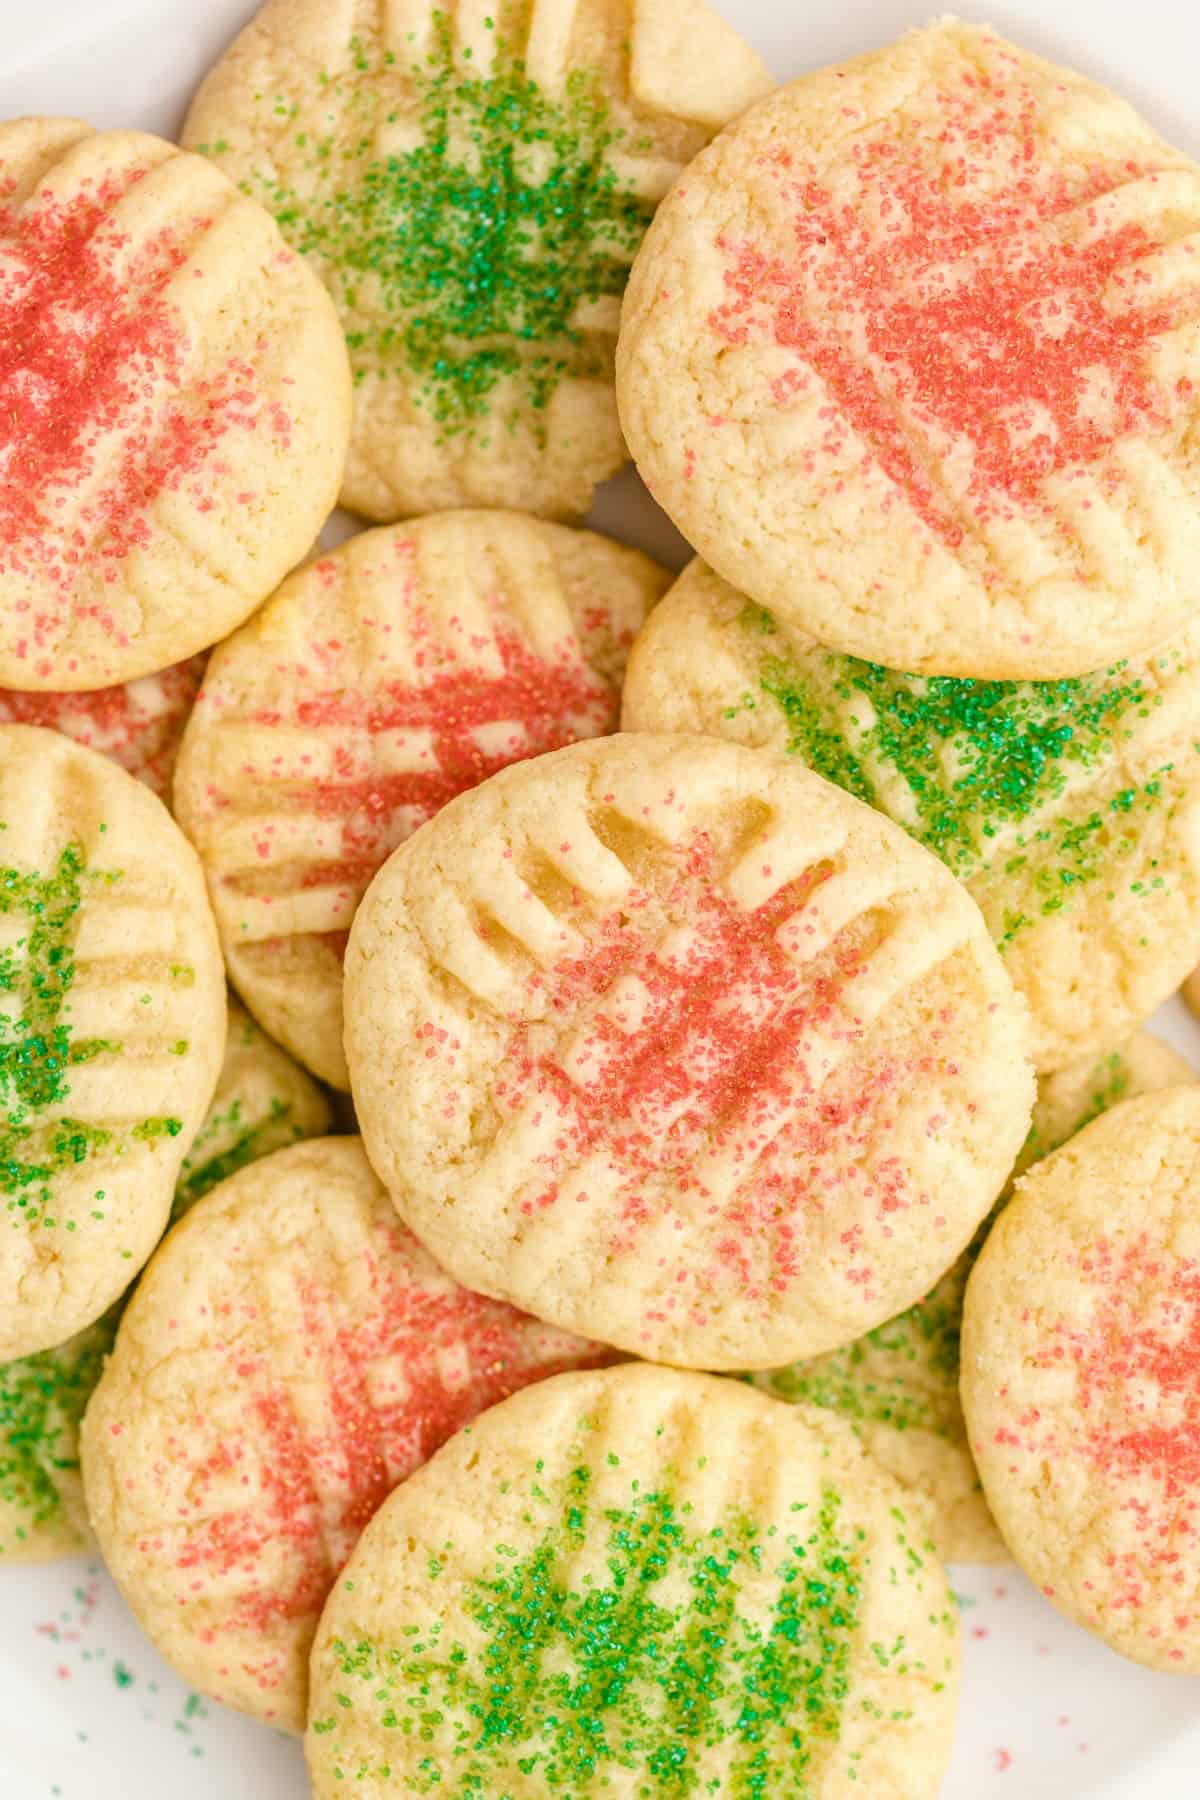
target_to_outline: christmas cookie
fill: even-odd
[[[1200,554],[1200,340],[1193,327],[1200,281],[1193,240],[1200,227],[1200,170],[1111,93],[1006,43],[991,32],[949,18],[870,55],[797,81],[762,101],[696,159],[660,209],[636,261],[623,310],[616,373],[625,435],[647,483],[690,542],[724,576],[799,630],[841,651],[921,673],[1011,679],[1073,676],[1152,649],[1200,608],[1194,573]]]
[[[123,1318],[114,1351],[83,1422],[82,1455],[87,1507],[105,1559],[150,1638],[193,1687],[272,1723],[297,1731],[303,1726],[308,1653],[324,1599],[363,1527],[387,1494],[475,1413],[541,1376],[606,1356],[600,1349],[459,1288],[403,1229],[355,1139],[326,1138],[278,1152],[215,1189],[173,1230],[143,1278]]]
[[[905,1486],[926,1494],[933,1504],[932,1536],[941,1556],[956,1563],[1002,1561],[1008,1554],[984,1497],[970,1449],[959,1394],[961,1320],[967,1278],[988,1231],[985,1225],[972,1245],[921,1303],[850,1345],[828,1355],[754,1377],[755,1384],[780,1399],[805,1402],[840,1413],[874,1457]],[[1188,1063],[1146,1032],[1139,1032],[1118,1050],[1040,1079],[1031,1128],[1015,1168],[1020,1173],[1122,1099],[1196,1079]]]
[[[184,142],[207,155],[268,209],[332,294],[345,331],[355,378],[354,429],[342,503],[377,521],[467,504],[509,505],[557,517],[585,513],[595,485],[625,461],[613,389],[613,359],[621,297],[629,266],[656,205],[680,169],[721,125],[772,84],[760,60],[703,0],[410,0],[399,6],[354,8],[344,0],[269,0],[201,87],[185,126]]]
[[[805,1800],[935,1800],[950,1750],[957,1688],[957,1618],[943,1573],[925,1540],[924,1519],[838,1422],[806,1409],[784,1408],[730,1381],[636,1365],[602,1372],[564,1375],[508,1400],[461,1433],[379,1510],[327,1604],[314,1650],[307,1753],[316,1800],[355,1791],[377,1797],[444,1793],[582,1800],[633,1793],[803,1796]]]
[[[92,692],[66,693],[39,693],[0,688],[0,725],[14,723],[51,728],[105,755],[147,785],[169,805],[177,750],[202,678],[205,658],[199,656],[123,685]]]
[[[454,795],[514,760],[615,728],[628,644],[670,578],[644,556],[601,537],[503,512],[449,513],[363,534],[291,577],[264,611],[213,654],[187,735],[176,782],[177,814],[205,864],[231,979],[263,1026],[321,1078],[344,1088],[347,1078],[342,1041],[342,962],[347,932],[362,892],[388,853]]]
[[[849,1342],[921,1297],[964,1247],[997,1195],[1027,1130],[1034,1083],[1025,1058],[1025,1017],[972,900],[936,860],[872,810],[786,759],[714,741],[634,734],[578,745],[505,771],[451,804],[392,857],[370,887],[351,932],[346,965],[347,1057],[367,1150],[405,1220],[460,1281],[649,1358],[711,1368],[770,1367]]]
[[[120,1302],[104,1318],[61,1347],[0,1365],[0,1561],[43,1561],[84,1549],[90,1542],[79,1472],[78,1426],[112,1345],[121,1311]],[[225,1059],[209,1112],[183,1162],[175,1192],[173,1217],[179,1216],[213,1186],[258,1157],[329,1129],[329,1105],[319,1089],[278,1047],[270,1043],[236,1003],[230,1003]]]
[[[333,308],[310,269],[286,247],[272,218],[209,163],[142,132],[96,132],[75,120],[23,119],[0,126],[0,471],[0,683],[26,691],[95,690],[164,669],[221,638],[246,618],[309,548],[338,492],[349,428],[350,389],[345,353]]]
[[[184,1154],[203,1118],[217,1081],[225,1035],[225,989],[218,944],[197,858],[158,799],[105,758],[54,733],[27,726],[0,726],[0,1238],[0,1361],[54,1347],[99,1318],[133,1280],[164,1228]]]
[[[1013,1554],[1056,1607],[1134,1660],[1161,1669],[1200,1674],[1200,1130],[1200,1089],[1193,1084],[1130,1100],[1096,1121],[1028,1174],[992,1232],[968,1283],[962,1335],[962,1396],[971,1442],[989,1502]]]
[[[1035,683],[991,682],[904,674],[824,648],[779,616],[755,605],[698,561],[687,570],[642,633],[631,659],[622,718],[626,728],[709,732],[788,753],[887,814],[940,856],[977,900],[1015,984],[1030,1003],[1034,1060],[1041,1069],[1061,1068],[1121,1039],[1175,989],[1200,951],[1200,622],[1151,653],[1084,677]]]

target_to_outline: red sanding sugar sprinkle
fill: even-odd
[[[591,1199],[586,1182],[613,1198],[612,1255],[638,1249],[643,1228],[671,1218],[707,1220],[715,1248],[708,1268],[683,1258],[668,1311],[685,1304],[701,1320],[708,1295],[731,1289],[751,1299],[787,1289],[807,1263],[816,1224],[827,1206],[869,1218],[873,1229],[889,1234],[891,1216],[930,1202],[885,1143],[908,1083],[918,1075],[937,1084],[952,1074],[936,1050],[942,1028],[930,1025],[927,1058],[875,1056],[862,1043],[864,1021],[855,1013],[854,982],[870,965],[874,945],[868,929],[846,928],[825,949],[798,968],[779,941],[794,929],[804,937],[803,907],[830,871],[819,865],[751,911],[741,911],[710,881],[711,850],[702,836],[683,850],[681,874],[660,905],[688,925],[659,941],[638,927],[651,896],[636,890],[605,918],[582,925],[590,946],[529,979],[530,1020],[514,1027],[492,1095],[506,1113],[554,1119],[553,1149],[541,1157],[546,1186],[522,1203],[527,1213]],[[843,1233],[844,1279],[871,1295],[873,1281],[860,1225]],[[554,1052],[543,1050],[545,1019],[562,1035]],[[582,1192],[564,1180],[563,1168],[586,1171]]]
[[[278,407],[259,404],[253,368],[232,357],[200,374],[191,367],[195,346],[169,291],[172,279],[188,259],[187,242],[205,233],[212,221],[193,217],[183,230],[167,228],[134,245],[118,223],[118,204],[147,174],[136,169],[59,199],[47,188],[24,206],[0,205],[0,574],[24,578],[38,599],[28,602],[28,654],[53,642],[69,623],[69,600],[83,571],[98,563],[106,580],[116,580],[120,561],[151,540],[148,508],[164,492],[184,489],[203,511],[213,504],[203,475],[221,438],[232,429],[256,430],[264,416],[274,436],[287,435],[288,422]]]
[[[751,238],[721,238],[728,298],[710,317],[714,330],[731,343],[770,343],[795,353],[795,364],[772,383],[775,404],[786,408],[821,384],[827,398],[809,473],[846,462],[850,432],[934,534],[955,548],[972,526],[1036,508],[1048,475],[1094,465],[1121,437],[1163,430],[1192,400],[1190,382],[1169,389],[1151,366],[1156,341],[1183,319],[1180,302],[1155,300],[1145,260],[1162,247],[1153,230],[1155,170],[1127,162],[1061,174],[1037,144],[1038,104],[1009,58],[992,73],[967,73],[939,96],[941,127],[904,144],[887,125],[862,134],[832,185],[784,153],[763,162],[795,209],[792,249],[770,254]],[[1118,222],[1103,197],[1142,177],[1149,182],[1142,218]]]
[[[374,695],[343,686],[302,699],[288,715],[258,713],[255,724],[346,734],[336,751],[334,776],[302,784],[304,804],[319,818],[340,820],[341,855],[306,866],[303,887],[343,886],[360,895],[391,851],[450,800],[510,764],[616,728],[620,693],[602,681],[580,657],[572,639],[549,653],[536,654],[500,616],[495,617],[491,641],[502,665],[499,674],[478,668],[477,659],[459,655],[452,644],[434,644],[419,617],[413,635],[427,643],[415,659],[424,677],[418,686],[393,683]],[[371,741],[388,738],[391,758],[415,765],[392,773],[377,769]],[[264,782],[287,777],[269,764],[256,772]]]
[[[1114,1565],[1124,1584],[1115,1604],[1135,1605],[1140,1596],[1137,1564],[1169,1575],[1186,1543],[1195,1538],[1200,1497],[1200,1262],[1174,1257],[1143,1234],[1128,1244],[1102,1240],[1076,1259],[1076,1274],[1090,1300],[1084,1326],[1059,1320],[1037,1359],[1040,1368],[1069,1368],[1074,1375],[1080,1446],[1094,1470],[1122,1496],[1122,1511],[1135,1528],[1141,1544],[1140,1556]]]
[[[310,1375],[285,1386],[264,1361],[248,1358],[239,1345],[240,1317],[226,1345],[231,1382],[239,1393],[244,1426],[224,1430],[220,1447],[189,1475],[190,1506],[176,1562],[198,1607],[198,1631],[247,1631],[269,1637],[274,1628],[303,1627],[309,1635],[330,1587],[371,1517],[388,1493],[478,1413],[537,1380],[568,1369],[603,1365],[613,1353],[545,1326],[506,1305],[453,1287],[433,1273],[412,1237],[401,1227],[379,1227],[376,1246],[365,1258],[367,1290],[353,1323],[343,1323],[348,1309],[314,1281],[302,1289],[302,1355]],[[264,1688],[280,1679],[281,1657],[265,1643],[256,1668]],[[237,1504],[213,1500],[238,1490]]]
[[[59,694],[0,689],[0,725],[21,724],[56,730],[80,744],[105,755],[165,799],[169,793],[179,741],[201,682],[206,659],[201,655],[128,684],[87,692]]]

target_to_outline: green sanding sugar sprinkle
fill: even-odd
[[[924,1300],[854,1342],[835,1351],[755,1378],[754,1384],[786,1401],[806,1403],[839,1413],[855,1427],[881,1423],[901,1432],[917,1427],[947,1437],[961,1434],[961,1417],[955,1402],[965,1273],[955,1265]]]
[[[256,1119],[245,1119],[242,1100],[235,1098],[227,1108],[212,1113],[202,1127],[183,1162],[172,1209],[172,1223],[214,1187],[271,1150],[281,1148],[304,1137],[303,1129],[293,1118],[293,1104],[272,1096],[267,1113]]]
[[[111,1131],[71,1116],[69,1071],[102,1055],[120,1054],[121,1045],[107,1039],[74,1037],[71,1029],[69,997],[76,973],[74,950],[80,913],[89,892],[118,883],[121,874],[86,868],[82,848],[68,843],[50,875],[0,867],[0,915],[9,923],[0,952],[0,1187],[12,1224],[56,1228],[52,1196],[54,1177],[74,1169],[113,1142]],[[182,1127],[176,1119],[153,1119],[132,1128],[135,1139],[176,1134]]]
[[[734,1514],[709,1531],[697,1531],[669,1491],[642,1492],[635,1480],[622,1507],[596,1507],[587,1466],[569,1475],[556,1499],[532,1484],[532,1515],[549,1506],[557,1515],[528,1552],[497,1544],[492,1575],[454,1589],[455,1614],[414,1624],[396,1645],[340,1641],[333,1646],[344,1681],[329,1715],[314,1722],[317,1734],[337,1732],[348,1711],[365,1712],[404,1745],[405,1792],[499,1800],[521,1776],[565,1800],[619,1788],[650,1800],[718,1794],[730,1800],[761,1800],[784,1791],[803,1800],[840,1732],[860,1625],[859,1534],[842,1528],[838,1494],[829,1488],[786,1536]],[[340,1779],[386,1780],[393,1771],[385,1750],[377,1764],[346,1757],[336,1765]],[[903,1647],[871,1647],[889,1663]],[[636,1788],[616,1772],[635,1771]]]
[[[0,1365],[0,1505],[7,1516],[4,1529],[11,1532],[17,1543],[0,1541],[0,1551],[12,1550],[34,1530],[61,1515],[61,1476],[78,1470],[78,1427],[116,1333],[117,1309],[62,1348]]]
[[[397,115],[387,112],[380,85],[396,81],[390,54],[375,68],[361,45],[352,45],[352,75],[329,79],[319,99],[323,111],[342,110],[342,128],[327,139],[301,131],[288,151],[304,157],[304,173],[294,188],[258,171],[242,185],[272,210],[293,247],[318,264],[342,314],[356,379],[404,370],[417,400],[448,436],[486,417],[498,383],[513,380],[526,407],[541,411],[563,378],[606,373],[603,352],[575,320],[580,305],[622,294],[630,262],[654,209],[621,181],[608,157],[620,137],[594,74],[576,69],[553,99],[529,78],[512,40],[498,38],[490,68],[477,72],[466,53],[455,51],[448,16],[436,13],[431,53],[414,75],[417,142],[384,156],[376,144]],[[289,119],[298,108],[294,96],[262,95],[263,103]],[[528,16],[524,7],[512,28],[513,41]],[[226,145],[204,146],[217,157]]]
[[[54,1174],[85,1161],[94,1150],[109,1142],[109,1133],[72,1118],[65,1109],[69,1069],[119,1047],[103,1040],[71,1037],[68,997],[75,974],[73,946],[86,886],[112,878],[86,870],[79,846],[67,845],[50,876],[7,868],[0,869],[0,915],[17,923],[18,935],[0,948],[0,994],[13,999],[0,1010],[0,1185],[14,1222],[47,1223]]]
[[[965,880],[1003,854],[1006,874],[1031,870],[1038,911],[1045,916],[1064,909],[1077,885],[1092,881],[1133,848],[1132,817],[1170,801],[1178,789],[1169,763],[1140,785],[1124,787],[1082,817],[1072,813],[1066,792],[1072,772],[1117,760],[1135,728],[1162,700],[1151,684],[1121,664],[1094,676],[1033,683],[905,675],[859,659],[818,651],[799,663],[758,650],[760,687],[787,716],[790,749],[823,776],[896,818]],[[774,620],[761,607],[746,606],[739,617],[743,629],[758,638],[774,635]],[[1007,919],[1006,940],[1030,921],[1020,914]],[[991,843],[1004,833],[1003,850]]]

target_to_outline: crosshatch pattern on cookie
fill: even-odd
[[[324,1599],[364,1527],[386,1495],[477,1413],[525,1385],[560,1370],[612,1361],[612,1353],[456,1286],[401,1226],[353,1139],[297,1147],[258,1165],[254,1183],[221,1186],[172,1237],[127,1320],[85,1431],[87,1488],[107,1494],[96,1524],[101,1543],[143,1624],[189,1678],[216,1696],[293,1730],[303,1724],[306,1657]],[[186,1388],[165,1389],[150,1371],[168,1339],[174,1368],[192,1371]],[[196,1275],[197,1255],[211,1271]]]
[[[276,216],[289,242],[320,272],[343,321],[365,424],[351,459],[348,501],[374,518],[463,500],[506,501],[558,513],[585,510],[590,486],[623,460],[611,387],[620,298],[632,259],[659,198],[727,112],[694,105],[692,76],[674,41],[652,72],[655,7],[561,0],[499,0],[492,8],[419,0],[396,13],[338,4],[301,29],[294,5],[275,5],[251,32],[257,43],[216,70],[187,123],[187,142],[213,158]],[[694,34],[720,32],[728,82],[724,108],[769,86],[765,71],[727,27],[695,8]],[[376,405],[433,460],[425,481],[369,423]]]
[[[979,1072],[1007,1031],[1005,983],[967,902],[931,863],[866,853],[855,827],[871,815],[820,803],[819,791],[770,782],[779,765],[708,744],[626,737],[611,741],[612,763],[567,751],[545,770],[558,799],[553,822],[525,784],[479,790],[478,834],[492,848],[476,872],[425,836],[434,862],[402,853],[372,894],[383,919],[401,905],[418,947],[396,961],[368,941],[355,977],[413,989],[400,1020],[350,1018],[351,1054],[377,1056],[381,1092],[436,1098],[440,1119],[413,1154],[372,1113],[373,1077],[358,1098],[369,1141],[406,1217],[464,1278],[577,1324],[573,1267],[639,1271],[626,1299],[595,1303],[609,1337],[631,1349],[681,1349],[694,1333],[718,1356],[725,1319],[751,1301],[771,1332],[788,1333],[791,1308],[812,1305],[822,1320],[806,1326],[830,1343],[879,1322],[895,1275],[891,1239],[932,1241],[934,1275],[971,1231],[956,1209],[991,1176],[971,1166],[977,1148],[990,1169],[992,1112]],[[826,1269],[819,1300],[812,1289],[817,1262]],[[906,1155],[909,1131],[923,1147]]]
[[[205,657],[199,656],[121,686],[90,692],[57,694],[0,689],[0,724],[26,724],[60,731],[74,741],[104,754],[169,803],[176,755],[203,674]]]
[[[1194,405],[1192,381],[1155,355],[1190,324],[1196,283],[1190,238],[1200,220],[1200,175],[1132,162],[1065,173],[1046,161],[1035,140],[1039,99],[1022,78],[1018,59],[999,52],[987,73],[965,69],[936,96],[943,126],[934,146],[924,137],[900,145],[883,127],[864,135],[830,187],[818,169],[780,149],[771,170],[795,210],[792,261],[762,252],[751,238],[721,240],[729,298],[712,314],[712,329],[733,345],[764,339],[796,353],[795,367],[776,381],[772,397],[779,406],[826,406],[826,430],[811,457],[818,493],[856,439],[905,503],[950,549],[979,562],[985,582],[1023,576],[1035,542],[1042,573],[1103,577],[1104,527],[1087,519],[1090,505],[1111,519],[1114,489],[1129,508],[1127,531],[1151,525],[1150,483],[1163,477],[1159,452],[1134,449],[1127,440],[1180,428]]]
[[[1200,786],[1200,631],[1191,625],[1154,652],[1084,677],[1023,683],[909,675],[824,648],[695,563],[655,616],[632,663],[624,703],[625,724],[648,729],[699,729],[792,754],[827,779],[882,811],[943,859],[974,896],[1018,986],[1028,993],[1034,1013],[1038,1064],[1052,1068],[1075,1060],[1100,1036],[1119,1037],[1172,991],[1200,948],[1200,872],[1195,845]],[[1094,997],[1114,1018],[1065,1018],[1045,976],[1051,963],[1067,996],[1087,987],[1086,964],[1100,953],[1112,960],[1112,981],[1091,977]]]
[[[328,332],[327,301],[266,219],[209,165],[143,133],[95,134],[73,121],[27,120],[0,129],[0,316],[5,320],[0,378],[10,399],[0,449],[6,477],[0,505],[0,590],[6,622],[3,675],[25,688],[102,687],[200,648],[239,622],[302,550],[321,516],[337,451],[338,343]],[[298,366],[297,345],[328,365],[325,394],[317,401],[313,373]],[[305,519],[305,479],[314,488],[311,519]]]
[[[362,893],[388,854],[450,799],[508,764],[614,728],[628,644],[668,578],[645,558],[600,538],[499,513],[466,512],[366,534],[291,580],[261,618],[219,650],[211,663],[188,736],[178,786],[180,818],[205,860],[232,978],[269,1030],[326,1079],[346,1085],[341,1039],[341,965],[347,931]]]
[[[161,808],[118,771],[53,734],[10,726],[0,733],[0,1181],[4,1210],[0,1263],[12,1319],[2,1342],[13,1351],[43,1347],[24,1338],[44,1329],[43,1345],[91,1323],[136,1273],[163,1224],[176,1171],[216,1080],[223,1006],[212,928],[191,854]],[[25,1314],[53,1310],[40,1326]]]
[[[838,648],[865,651],[888,665],[967,675],[1069,675],[1155,644],[1190,617],[1197,483],[1191,433],[1197,405],[1196,337],[1200,169],[1160,140],[1116,97],[956,21],[944,21],[877,54],[787,88],[712,150],[659,216],[634,279],[621,354],[631,373],[622,401],[632,449],[682,529],[722,571]],[[674,439],[654,427],[654,377],[678,384],[687,409]],[[673,300],[699,334],[699,349],[675,350],[689,326],[671,325]],[[731,502],[762,473],[738,520]]]
[[[515,1790],[536,1770],[570,1793],[641,1783],[657,1795],[720,1793],[756,1800],[782,1781],[797,1794],[837,1791],[852,1769],[873,1784],[885,1734],[894,1763],[917,1783],[920,1735],[935,1770],[953,1692],[955,1620],[919,1518],[887,1505],[898,1493],[878,1478],[857,1483],[854,1446],[752,1396],[735,1406],[723,1388],[678,1374],[614,1370],[614,1384],[564,1376],[478,1423],[386,1508],[368,1531],[326,1616],[317,1645],[308,1748],[317,1794],[333,1793],[351,1768],[389,1792],[469,1794]],[[412,1572],[402,1588],[388,1584],[387,1563],[406,1539]],[[478,1500],[466,1506],[467,1478]]]
[[[831,1354],[749,1378],[772,1397],[813,1405],[839,1413],[876,1457],[905,1485],[930,1494],[935,1510],[933,1537],[940,1554],[948,1561],[998,1561],[1008,1554],[982,1494],[959,1395],[962,1312],[967,1278],[995,1218],[993,1213],[962,1256],[918,1305]],[[1137,1095],[1195,1079],[1186,1061],[1144,1032],[1118,1050],[1040,1080],[1031,1127],[1013,1174],[1019,1176],[1112,1107]],[[1006,1203],[1011,1183],[997,1207]]]

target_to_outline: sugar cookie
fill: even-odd
[[[721,125],[773,84],[760,60],[703,0],[421,0],[365,9],[344,0],[269,0],[201,87],[184,129],[184,143],[205,152],[277,217],[285,235],[326,282],[344,325],[355,376],[355,422],[342,502],[377,521],[467,504],[508,505],[553,516],[582,516],[596,484],[625,461],[613,389],[613,351],[627,270],[656,204],[678,171]]]
[[[114,1351],[83,1422],[82,1449],[87,1506],[106,1561],[149,1637],[192,1686],[278,1726],[303,1728],[308,1652],[326,1594],[368,1519],[388,1492],[474,1414],[528,1382],[610,1353],[457,1287],[401,1226],[355,1139],[325,1138],[278,1152],[216,1188],[172,1231],[142,1280],[122,1320]]]
[[[217,938],[197,859],[159,800],[113,763],[53,732],[26,726],[0,726],[0,1107],[0,1362],[58,1345],[100,1317],[135,1277],[166,1224],[180,1164],[210,1101],[219,1071],[225,1034],[225,988]]]
[[[260,1022],[311,1070],[338,1087],[348,1084],[342,1040],[342,962],[346,934],[361,894],[387,854],[451,797],[508,763],[615,727],[627,647],[670,577],[643,555],[604,538],[505,512],[463,511],[364,533],[290,578],[263,612],[213,654],[185,742],[176,785],[177,814],[205,864],[231,978]]]
[[[740,594],[696,561],[651,618],[631,657],[622,718],[627,729],[709,732],[789,753],[890,816],[943,858],[978,902],[1015,985],[1030,1003],[1034,1060],[1041,1069],[1061,1068],[1123,1038],[1174,990],[1200,952],[1200,622],[1153,653],[1086,677],[1042,683],[983,682],[902,674],[825,648]]]
[[[314,1651],[307,1751],[316,1800],[355,1791],[372,1796],[443,1794],[593,1800],[616,1793],[789,1796],[789,1800],[934,1800],[949,1755],[957,1684],[957,1617],[942,1571],[925,1541],[924,1519],[838,1422],[806,1409],[784,1408],[728,1380],[635,1364],[603,1372],[559,1376],[504,1403],[462,1432],[381,1507],[327,1604]]]
[[[92,692],[66,693],[39,693],[0,688],[0,724],[24,724],[53,729],[109,757],[169,804],[175,763],[181,737],[201,682],[205,658],[199,656],[123,685]]]
[[[1200,339],[1193,326],[1200,280],[1193,239],[1200,228],[1200,167],[1164,142],[1119,97],[973,26],[948,18],[876,52],[795,82],[762,101],[698,157],[661,207],[633,267],[622,315],[616,374],[625,436],[648,485],[690,542],[724,576],[798,629],[843,652],[927,674],[1023,679],[1077,675],[1152,649],[1200,609]]]
[[[1027,1130],[1034,1083],[1025,1058],[1025,1017],[973,902],[942,866],[887,820],[786,759],[716,741],[637,735],[581,743],[505,771],[452,803],[394,855],[374,881],[352,926],[346,965],[347,1052],[355,1101],[370,1156],[402,1215],[440,1261],[468,1285],[639,1354],[703,1368],[769,1367],[850,1341],[922,1296],[962,1249],[997,1195]]]
[[[120,1302],[99,1321],[61,1347],[0,1365],[0,1561],[43,1561],[84,1549],[91,1543],[79,1472],[78,1427],[114,1339],[121,1310]],[[179,1170],[172,1215],[175,1219],[220,1181],[270,1151],[328,1130],[331,1108],[316,1084],[260,1032],[240,1007],[232,1002],[222,1072],[207,1116]]]
[[[1132,1099],[1098,1119],[1025,1177],[982,1251],[967,1287],[962,1336],[962,1396],[971,1442],[990,1505],[1015,1557],[1058,1608],[1133,1660],[1161,1669],[1200,1673],[1200,1098],[1200,1088],[1190,1085]]]
[[[985,1224],[973,1244],[921,1303],[854,1343],[828,1355],[753,1377],[754,1383],[777,1398],[808,1403],[840,1413],[875,1458],[904,1485],[928,1496],[933,1506],[932,1536],[940,1555],[950,1562],[995,1562],[1008,1554],[984,1497],[971,1453],[959,1393],[961,1319],[967,1277],[989,1229]],[[1122,1099],[1196,1079],[1185,1059],[1145,1032],[1139,1032],[1118,1050],[1041,1078],[1030,1131],[1015,1168],[1020,1173]]]
[[[95,690],[160,670],[217,641],[245,619],[310,547],[337,495],[350,426],[350,376],[336,316],[312,271],[284,245],[273,219],[210,164],[144,132],[97,132],[73,119],[23,119],[0,125],[0,382],[6,395],[0,441],[0,683],[24,690]]]

